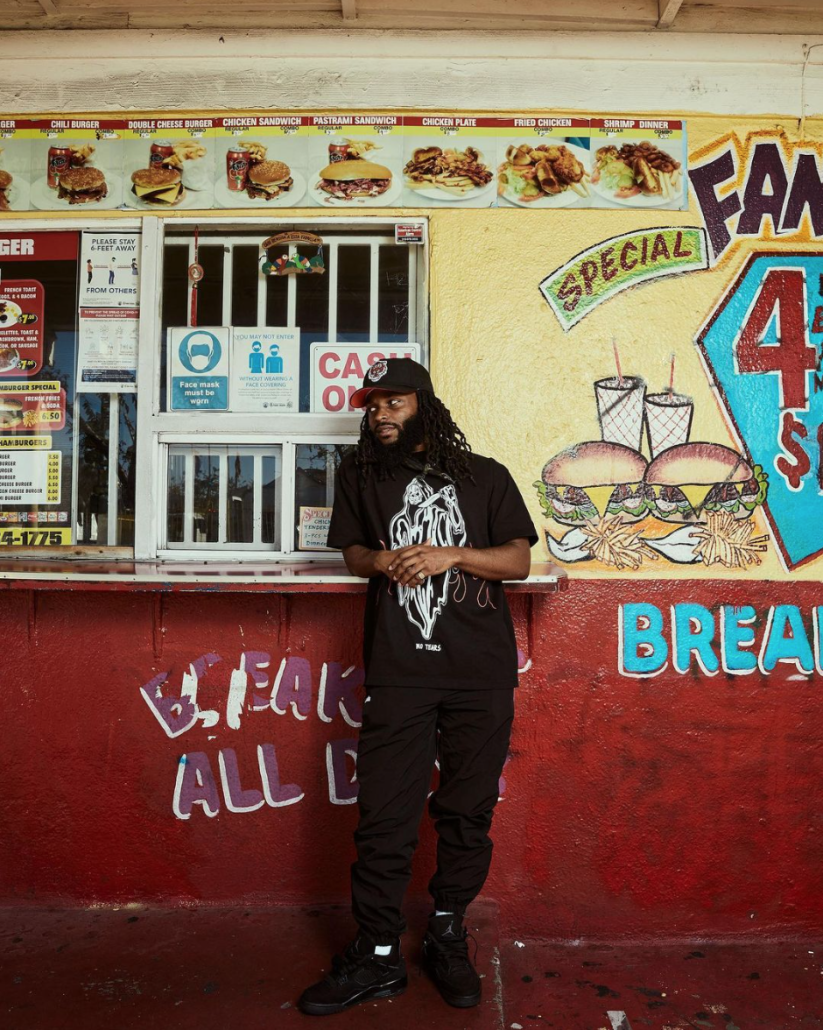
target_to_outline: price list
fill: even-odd
[[[0,451],[0,504],[4,505],[31,504],[59,504],[61,492],[61,452],[54,450],[33,451]]]

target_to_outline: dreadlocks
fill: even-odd
[[[417,391],[418,414],[422,421],[424,437],[428,445],[426,459],[428,463],[448,475],[459,485],[462,479],[467,478],[473,481],[469,459],[471,448],[463,432],[453,420],[449,411],[441,400],[427,390]],[[362,477],[368,477],[375,468],[380,479],[394,474],[381,463],[377,461],[374,437],[368,425],[367,411],[361,422],[359,440],[357,446],[356,461]]]

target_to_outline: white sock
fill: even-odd
[[[434,915],[437,917],[447,915],[454,915],[454,912],[448,911],[435,911]]]
[[[388,945],[379,945],[374,947],[374,954],[380,956],[386,956],[390,955],[392,950],[392,946]]]

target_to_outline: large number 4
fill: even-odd
[[[738,368],[741,373],[760,373],[777,372],[780,385],[780,408],[804,411],[808,406],[807,373],[816,368],[816,351],[807,339],[805,281],[804,269],[771,269],[765,275],[746,322],[742,328],[737,347]],[[762,342],[763,335],[777,310],[777,343],[768,345]]]

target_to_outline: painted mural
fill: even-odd
[[[823,251],[803,248],[823,236],[823,143],[792,143],[781,128],[740,135],[728,133],[699,148],[689,159],[693,206],[703,225],[652,228],[612,237],[589,247],[544,278],[539,290],[572,343],[587,331],[578,324],[608,300],[621,341],[587,337],[586,345],[602,354],[602,376],[591,384],[589,399],[600,435],[571,439],[558,453],[547,455],[533,484],[543,516],[547,550],[552,559],[564,565],[635,572],[679,565],[687,576],[696,565],[733,574],[760,566],[771,549],[789,573],[823,554],[823,396],[823,281]],[[674,349],[668,354],[665,340],[652,341],[650,367],[622,368],[628,316],[618,308],[639,288],[654,290],[659,279],[685,275],[707,277],[718,286],[711,308],[695,312],[690,334],[702,366],[702,378],[680,374]],[[712,395],[724,419],[726,434],[704,425],[705,395]],[[682,325],[672,326],[672,336],[682,333]]]

